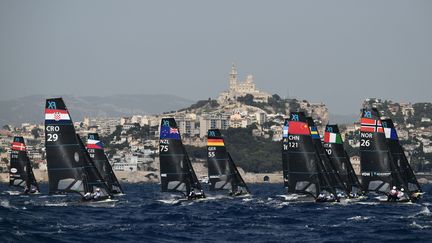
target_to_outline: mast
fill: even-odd
[[[317,198],[320,193],[328,194],[333,193],[336,197],[336,193],[334,189],[330,184],[327,175],[323,173],[324,169],[320,159],[315,151],[315,149],[305,115],[303,112],[291,112],[289,120],[285,121],[283,145],[283,162],[284,184],[288,193],[297,193],[310,195]]]
[[[324,169],[323,173],[326,174],[332,187],[336,188],[337,194],[348,194],[348,191],[339,174],[336,167],[329,158],[327,153],[323,146],[319,133],[314,121],[313,121],[312,117],[306,117],[310,129],[311,135],[315,148],[315,150],[322,162]]]
[[[161,122],[160,131],[160,166],[161,188],[161,192],[181,192],[186,196],[195,191],[201,192],[202,188],[198,180],[188,156],[182,143],[178,127],[174,118],[162,118]]]
[[[87,139],[87,150],[94,163],[95,166],[106,182],[109,189],[111,193],[116,194],[123,193],[123,190],[119,182],[105,153],[104,152],[104,146],[99,137],[98,133],[89,133]]]
[[[380,122],[382,122],[387,143],[391,153],[393,160],[398,171],[404,181],[407,188],[410,193],[422,192],[421,186],[418,182],[416,177],[405,155],[404,150],[399,141],[395,127],[393,121],[390,119],[384,119]]]
[[[404,183],[401,179],[393,160],[387,144],[384,132],[378,111],[374,108],[370,109],[363,109],[362,111],[360,135],[360,160],[362,180],[363,188],[368,191],[377,193],[388,194],[392,186],[405,187]]]
[[[230,155],[227,151],[224,142],[224,140],[219,129],[212,129],[208,130],[207,151],[208,173],[210,184],[210,190],[214,191],[219,190],[228,190],[234,193],[240,190],[248,193],[249,191],[240,174],[238,171],[236,166]]]
[[[81,140],[77,135],[67,108],[62,98],[46,99],[45,114],[45,142],[47,162],[49,182],[49,194],[63,194],[71,192],[78,193],[83,196],[88,192],[92,193],[96,188],[100,188],[102,198],[111,195],[103,180],[95,168]]]
[[[25,144],[24,138],[15,136],[11,145],[10,165],[10,169],[9,176],[10,176],[9,185],[19,187],[26,188],[30,192],[34,190],[36,191],[40,191],[32,169],[31,163],[27,153],[27,148]]]
[[[348,194],[352,194],[353,195],[358,194],[362,191],[360,183],[357,177],[350,161],[349,157],[344,149],[342,137],[340,133],[337,125],[327,125],[324,136],[324,147],[327,153],[330,160],[335,167],[338,174],[348,190]]]

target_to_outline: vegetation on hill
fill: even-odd
[[[207,100],[200,100],[194,104],[186,108],[180,109],[179,112],[189,110],[193,110],[201,108],[205,108],[212,109],[217,108],[219,105],[217,101],[210,98]]]
[[[228,151],[231,155],[237,166],[242,167],[245,171],[254,172],[270,172],[282,170],[281,153],[281,143],[259,137],[252,136],[252,130],[255,126],[251,126],[247,128],[241,128],[222,130],[223,134]],[[191,158],[206,160],[207,156],[205,148],[200,147],[186,146],[188,153]]]

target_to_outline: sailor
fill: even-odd
[[[400,188],[402,189],[397,193],[397,197],[400,201],[401,198],[402,200],[405,194],[404,193],[404,188]]]
[[[388,201],[396,201],[398,197],[398,192],[396,186],[393,186],[391,191],[390,192],[388,196]]]
[[[335,199],[335,197],[333,193],[330,193],[330,194],[327,199],[329,201],[334,201]]]
[[[100,198],[101,196],[100,188],[96,188],[96,192],[94,193],[93,198],[94,199],[96,200]]]
[[[25,186],[24,190],[24,194],[26,194],[30,192],[29,188],[26,186]]]
[[[193,198],[197,195],[196,194],[194,189],[192,189],[189,194],[189,196],[188,194],[189,198]]]
[[[322,191],[318,196],[316,200],[316,201],[320,202],[321,201],[325,201],[326,199],[326,197],[324,193]]]
[[[88,192],[84,194],[84,199],[86,200],[90,200],[92,196],[90,192]]]

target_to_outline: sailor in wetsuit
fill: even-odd
[[[335,197],[333,193],[329,193],[331,194],[327,197],[327,201],[331,201],[329,202],[335,201]]]
[[[96,188],[96,192],[92,194],[93,193],[88,192],[85,194],[83,199],[86,200],[98,200],[102,197],[101,196],[100,188]]]
[[[189,194],[188,197],[189,198],[191,199],[195,198],[196,194],[194,189],[192,189]]]
[[[96,200],[100,199],[101,195],[100,188],[96,188],[96,191],[93,195],[93,199]]]
[[[326,201],[326,197],[324,193],[322,192],[321,192],[316,199],[317,202],[322,202]]]
[[[404,192],[404,188],[400,188],[402,189],[397,193],[397,196],[398,200],[402,200],[404,197],[405,193]]]
[[[398,198],[398,192],[396,186],[393,186],[391,191],[390,192],[388,196],[387,201],[396,201]]]

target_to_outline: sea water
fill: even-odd
[[[432,241],[432,186],[424,185],[425,197],[416,204],[375,203],[370,201],[353,203],[296,203],[283,201],[275,196],[284,192],[281,184],[249,184],[253,197],[232,199],[223,193],[211,195],[208,199],[200,201],[185,201],[173,199],[170,194],[160,193],[158,184],[123,184],[126,195],[116,198],[119,200],[115,206],[90,207],[85,205],[76,204],[77,197],[50,196],[46,194],[27,196],[0,194],[0,242],[176,242],[180,241],[195,242],[253,242],[338,241],[342,242],[351,241],[398,241],[402,242],[413,241],[425,242]],[[7,185],[0,184],[0,192],[11,191]],[[41,185],[42,193],[47,192],[47,185]]]

